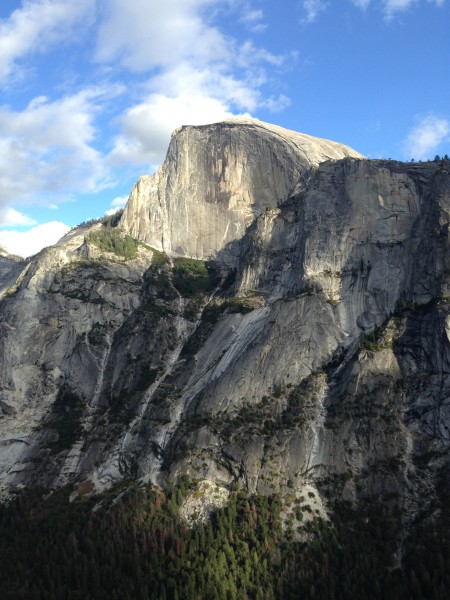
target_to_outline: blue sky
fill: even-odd
[[[305,133],[346,143],[369,157],[423,160],[450,153],[450,0],[211,0],[0,0],[0,243],[14,253],[29,255],[60,237],[68,227],[122,206],[139,175],[153,173],[164,158],[172,130],[181,125],[211,123],[235,115],[248,115]]]

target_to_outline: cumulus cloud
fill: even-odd
[[[417,160],[424,160],[433,158],[440,146],[445,141],[449,141],[450,127],[450,123],[448,119],[442,118],[433,115],[429,115],[422,118],[412,130],[407,137],[404,143],[404,152],[406,158],[413,158]]]
[[[121,118],[122,132],[115,140],[114,148],[109,157],[111,164],[116,165],[127,163],[141,165],[150,165],[154,168],[163,162],[172,131],[177,127],[184,124],[194,125],[217,121],[228,118],[233,115],[220,100],[201,94],[186,93],[171,97],[160,93],[150,94],[147,100],[129,109]]]
[[[128,196],[121,196],[113,199],[110,204],[112,208],[108,209],[105,214],[108,216],[110,216],[114,214],[124,208],[128,200]]]
[[[121,197],[117,197],[111,201],[111,206],[118,208],[123,208],[128,200],[128,196],[119,196]]]
[[[78,0],[74,2],[67,2],[67,0],[24,0],[22,7],[12,12],[9,18],[0,21],[0,82],[5,80],[11,73],[17,61],[35,51],[44,52],[57,43],[66,42],[71,38],[74,26],[82,21],[84,26],[89,22],[93,15],[94,5],[91,0]]]
[[[59,90],[48,85],[52,98],[37,94],[24,108],[0,107],[0,217],[4,223],[26,225],[20,206],[27,204],[55,205],[82,194],[94,193],[114,183],[112,173],[134,173],[138,168],[148,172],[163,162],[172,130],[184,124],[202,124],[219,121],[235,115],[249,116],[261,107],[274,111],[281,110],[290,103],[286,96],[262,91],[273,83],[277,70],[282,69],[286,57],[273,54],[249,41],[240,41],[216,27],[214,18],[228,10],[251,32],[261,32],[265,27],[263,11],[244,0],[115,0],[97,2],[93,0],[23,0],[21,7],[0,22],[0,81],[11,83],[19,68],[27,68],[36,54],[48,52],[67,42],[67,54],[81,84],[77,91],[58,97]],[[86,60],[93,61],[98,79],[127,81],[127,95],[123,87],[110,85],[82,86],[85,70],[92,74],[93,63],[86,65]],[[94,48],[93,53],[73,52],[69,44],[77,43],[87,35]],[[110,118],[99,139],[100,124]],[[55,68],[67,72],[57,61],[54,52]],[[1,232],[12,239],[14,232]],[[7,212],[13,206],[16,213]]]
[[[185,2],[170,0],[161,10],[154,22],[142,29],[142,21],[150,8],[138,2],[131,2],[131,12],[124,16],[122,3],[113,1],[110,14],[100,32],[96,59],[103,61],[117,60],[124,66],[132,70],[150,70],[147,95],[126,110],[117,121],[121,129],[120,134],[115,137],[113,149],[109,156],[109,163],[117,167],[123,164],[158,166],[164,158],[172,130],[184,124],[202,124],[219,121],[237,114],[249,114],[263,106],[273,110],[280,110],[287,105],[286,96],[265,99],[259,89],[268,82],[267,69],[280,68],[286,57],[273,54],[263,48],[258,48],[250,41],[240,43],[223,35],[206,21],[201,10],[208,5],[224,3],[219,1],[192,0]],[[245,16],[255,22],[263,17],[260,11],[246,12]],[[127,22],[133,33],[122,37],[124,17]]]
[[[23,111],[15,111],[7,107],[0,107],[0,179],[2,183],[0,190],[0,205],[6,205],[12,202],[20,203],[40,201],[48,205],[50,196],[68,194],[72,191],[82,192],[93,192],[107,185],[109,176],[101,154],[94,146],[96,132],[94,122],[96,115],[100,108],[102,96],[112,94],[111,89],[90,89],[52,102],[42,96],[33,99]]]
[[[25,257],[34,255],[44,247],[51,245],[57,242],[70,228],[62,222],[54,221],[36,226],[27,231],[10,230],[0,231],[0,245],[6,249],[10,253]]]
[[[157,0],[150,0],[146,2],[139,0],[109,0],[104,18],[99,28],[96,52],[96,57],[99,62],[111,62],[117,60],[124,66],[133,71],[144,71],[157,67],[166,67],[188,59],[199,65],[209,64],[212,60],[217,61],[227,59],[230,50],[225,37],[219,30],[208,23],[204,16],[203,10],[210,5],[226,4],[225,0],[167,0],[163,3]]]
[[[0,208],[0,226],[4,227],[15,226],[28,226],[37,224],[37,222],[19,211],[10,207]]]

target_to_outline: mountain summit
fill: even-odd
[[[81,489],[100,492],[130,478],[164,487],[187,476],[205,482],[199,495],[205,499],[224,498],[232,485],[252,493],[291,495],[299,500],[305,490],[315,498],[315,510],[326,519],[332,497],[354,503],[374,499],[401,513],[403,533],[418,515],[431,510],[440,478],[448,465],[450,442],[450,245],[450,170],[448,160],[414,164],[368,160],[345,146],[288,131],[256,121],[236,120],[200,127],[182,127],[173,136],[164,166],[153,176],[139,180],[118,224],[107,220],[73,230],[56,245],[2,271],[0,358],[0,478],[6,494],[24,487],[57,488],[68,484],[77,496]]]
[[[205,259],[216,257],[221,250],[228,247],[228,253],[234,255],[232,242],[242,238],[248,225],[267,209],[274,208],[286,200],[308,170],[327,160],[336,160],[348,157],[363,158],[361,154],[342,144],[302,134],[256,120],[238,118],[211,125],[182,127],[173,133],[165,162],[155,175],[142,177],[132,191],[119,226],[130,234],[171,255],[179,255]]]

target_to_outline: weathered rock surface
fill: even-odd
[[[25,264],[24,260],[9,254],[5,249],[0,246],[0,292],[9,287],[15,282],[20,273],[23,269]]]
[[[23,265],[2,293],[0,352],[0,469],[3,486],[75,484],[89,479],[98,490],[129,476],[163,484],[185,474],[226,486],[234,481],[254,492],[314,490],[314,495],[339,494],[351,501],[374,495],[403,509],[406,523],[432,499],[436,476],[450,457],[450,247],[450,167],[448,161],[413,164],[352,158],[328,157],[333,145],[302,147],[303,139],[262,124],[228,123],[218,126],[183,129],[174,136],[165,166],[149,181],[156,191],[147,197],[135,188],[121,222],[122,228],[172,256],[143,244],[127,260],[100,250],[87,229],[72,231],[58,243]],[[219,191],[223,181],[228,192],[236,182],[242,187],[235,205]],[[175,254],[215,258],[208,272],[201,260],[177,258]],[[207,140],[216,144],[216,158],[208,163],[204,148]],[[232,236],[225,233],[240,210],[245,216]],[[314,153],[301,163],[301,151]],[[243,176],[238,164],[253,172]],[[210,218],[217,226],[210,237]],[[247,143],[250,156],[242,158]],[[224,166],[218,175],[219,156]]]
[[[220,250],[226,250],[221,259],[231,263],[235,257],[235,249],[229,243],[242,238],[247,226],[266,209],[275,207],[288,198],[306,170],[328,159],[340,159],[348,156],[363,157],[345,145],[301,134],[255,120],[245,119],[233,119],[219,124],[182,127],[173,134],[165,162],[153,177],[141,177],[132,191],[120,224],[130,234],[169,254],[208,259],[215,257]]]

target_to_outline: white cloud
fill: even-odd
[[[400,12],[404,12],[411,8],[415,4],[419,1],[417,0],[386,0],[384,3],[384,10],[386,19],[390,20]]]
[[[122,209],[126,204],[128,200],[128,196],[120,196],[112,200],[110,204],[111,204],[112,208],[107,210],[105,214],[108,216],[110,216],[116,213]]]
[[[191,105],[195,113],[199,114],[199,109],[195,109],[195,104],[202,96],[209,103],[214,100],[214,106],[226,107],[226,112],[232,112],[231,104],[239,111],[251,111],[257,108],[260,94],[258,88],[267,81],[264,69],[257,69],[251,62],[248,51],[244,50],[241,54],[236,52],[236,62],[244,71],[241,77],[234,75],[228,65],[222,65],[219,69],[212,66],[201,69],[187,62],[177,65],[152,79],[149,86],[151,92],[158,96],[163,96],[173,99],[183,100],[182,104]],[[183,110],[182,118],[187,117],[187,111]],[[212,115],[210,109],[205,117],[205,119]],[[177,126],[187,121],[179,121]],[[175,107],[171,105],[170,110]]]
[[[263,11],[258,9],[251,9],[249,8],[243,15],[240,19],[241,22],[244,23],[251,32],[259,33],[263,31],[267,28],[267,24],[263,22],[264,16]]]
[[[3,209],[0,208],[0,227],[19,226],[26,226],[35,225],[36,221],[28,217],[24,214],[10,207],[7,207]]]
[[[115,214],[121,210],[121,208],[119,207],[115,208],[113,208],[106,210],[105,215],[107,216],[111,216]]]
[[[302,19],[302,23],[309,24],[316,20],[317,16],[327,8],[328,2],[324,2],[323,0],[303,0],[302,4],[305,15]]]
[[[264,101],[264,106],[272,112],[280,112],[286,108],[291,105],[291,99],[282,94],[277,97],[270,97]]]
[[[126,163],[158,166],[164,159],[171,134],[176,127],[185,124],[195,125],[218,121],[231,117],[232,114],[220,100],[201,94],[187,92],[174,97],[170,97],[163,94],[151,94],[147,101],[133,107],[122,117],[122,134],[116,138],[114,148],[110,156],[110,163],[120,165]]]
[[[449,120],[432,115],[428,115],[420,120],[407,137],[404,143],[404,151],[406,159],[413,158],[417,160],[433,159],[441,143],[445,141],[449,141],[450,128],[450,124]]]
[[[265,50],[267,49],[255,47],[251,41],[245,41],[239,49],[239,51],[236,56],[238,66],[249,66],[256,63],[266,63],[273,66],[281,66],[287,58],[283,55],[276,55]]]
[[[114,183],[111,175],[115,168],[126,167],[127,173],[143,167],[147,172],[162,162],[173,130],[183,124],[203,124],[222,120],[237,114],[249,115],[261,107],[276,111],[281,110],[290,103],[286,96],[263,94],[263,86],[273,85],[273,72],[283,67],[285,57],[273,54],[267,50],[225,34],[215,26],[214,18],[225,13],[221,10],[231,8],[236,16],[251,32],[264,28],[264,13],[244,0],[150,0],[111,0],[99,2],[95,0],[23,0],[22,7],[0,22],[0,80],[17,73],[17,66],[26,68],[34,54],[55,50],[56,45],[78,42],[88,34],[95,47],[96,78],[101,71],[106,78],[127,81],[128,91],[113,105],[108,101],[125,90],[111,86],[88,87],[56,99],[37,94],[25,108],[0,107],[0,208],[12,206],[20,212],[20,206],[29,203],[55,206],[80,194],[94,193]],[[76,67],[78,82],[83,80],[87,53],[81,53],[67,45],[67,55]],[[106,108],[111,108],[109,126],[116,128],[114,132],[102,130],[109,140],[97,138],[101,121],[108,114]],[[95,24],[96,29],[86,32],[84,25]],[[51,93],[58,93],[54,87],[43,86]],[[66,72],[56,61],[57,67]]]
[[[383,0],[380,4],[387,21],[391,20],[401,13],[407,11],[414,6],[419,4],[419,0]],[[362,10],[366,10],[371,3],[371,0],[350,0],[354,5]],[[427,0],[429,4],[434,4],[439,7],[443,6],[445,0]]]
[[[62,222],[54,221],[39,225],[27,231],[7,230],[9,231],[0,231],[0,245],[4,247],[9,253],[25,257],[30,256],[40,251],[43,247],[51,245],[57,242],[64,234],[68,232],[70,228]]]
[[[4,81],[11,73],[17,61],[35,51],[44,52],[50,47],[57,43],[66,42],[70,39],[73,27],[82,21],[84,27],[91,20],[95,6],[91,0],[79,0],[72,2],[65,0],[24,0],[22,7],[12,12],[9,18],[0,21],[0,81]]]
[[[127,164],[156,166],[162,162],[173,130],[183,124],[204,124],[225,119],[235,114],[251,113],[261,106],[272,107],[277,110],[286,105],[285,97],[265,99],[260,90],[269,80],[265,69],[280,68],[286,58],[257,47],[249,41],[240,44],[234,39],[226,36],[211,24],[213,9],[233,3],[229,0],[167,0],[162,6],[154,0],[144,3],[138,0],[112,0],[99,30],[96,54],[97,61],[108,64],[113,61],[132,71],[149,73],[148,93],[126,110],[118,120],[122,132],[114,139],[114,147],[109,157],[110,164],[117,166]],[[263,16],[262,10],[252,10],[244,3],[242,20],[248,23],[260,23]]]
[[[94,122],[96,115],[100,108],[103,96],[113,94],[114,90],[101,88],[82,91],[72,96],[67,96],[52,102],[43,96],[33,99],[23,111],[15,111],[6,107],[0,108],[0,180],[3,184],[0,188],[0,206],[13,203],[35,202],[40,198],[42,203],[49,205],[49,196],[61,195],[75,191],[79,193],[96,191],[108,184],[108,174],[101,154],[94,146],[96,132]]]
[[[146,2],[139,0],[109,0],[104,20],[99,29],[96,53],[97,61],[110,63],[117,60],[124,66],[133,71],[145,71],[157,67],[167,67],[189,59],[199,66],[228,58],[229,48],[226,39],[220,31],[207,23],[201,11],[209,6],[223,4],[225,0],[167,0],[163,3],[157,0],[150,0]]]
[[[119,196],[121,197],[117,197],[111,201],[111,206],[118,208],[123,208],[128,200],[128,196]]]

